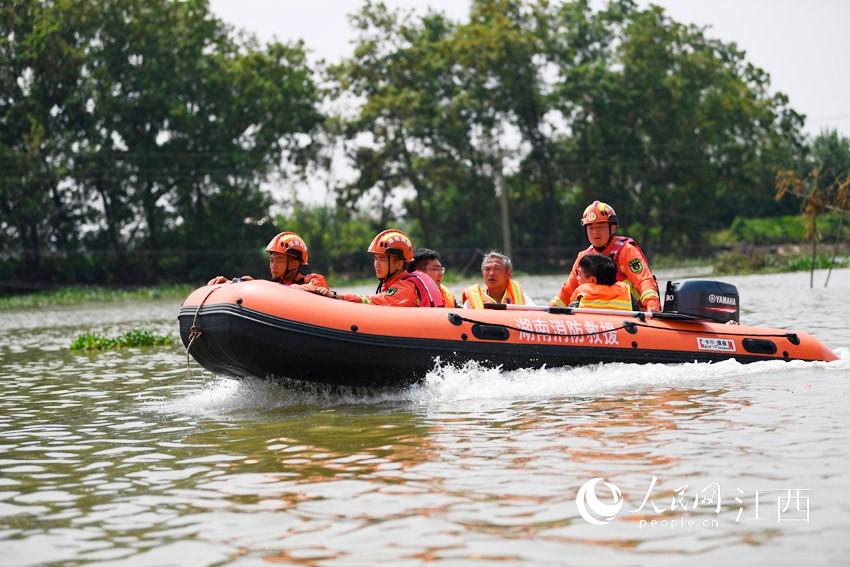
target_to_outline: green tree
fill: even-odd
[[[768,74],[748,63],[738,47],[705,37],[704,29],[674,22],[657,5],[642,10],[629,0],[610,3],[605,9],[595,13],[585,1],[563,3],[551,28],[568,30],[551,38],[548,52],[560,75],[553,93],[563,114],[570,122],[569,132],[560,136],[567,160],[563,166],[588,199],[598,198],[614,203],[622,219],[652,227],[641,235],[652,244],[681,244],[698,240],[706,229],[727,224],[739,212],[760,213],[777,167],[791,160],[802,145],[801,118],[789,108],[786,96],[770,94]]]
[[[78,246],[79,225],[87,218],[81,195],[76,188],[63,185],[73,149],[67,134],[73,127],[68,118],[80,104],[75,91],[84,74],[84,58],[74,9],[78,3],[69,0],[52,3],[14,0],[0,6],[3,39],[0,43],[0,208],[3,213],[0,222],[0,243],[7,252],[21,253],[28,275],[42,275],[44,253],[50,249],[70,250]]]
[[[737,46],[708,38],[703,29],[674,22],[658,6],[642,9],[630,0],[615,1],[596,11],[584,0],[555,3],[511,0],[479,0],[473,3],[468,22],[452,23],[439,14],[405,15],[368,2],[352,19],[361,31],[353,56],[336,69],[340,92],[363,102],[354,116],[343,120],[342,134],[350,144],[352,161],[360,177],[340,192],[340,202],[351,206],[371,191],[382,196],[380,223],[387,222],[386,204],[399,188],[412,193],[405,210],[428,244],[481,246],[494,242],[494,219],[507,217],[503,240],[532,248],[584,241],[576,220],[585,203],[596,198],[613,203],[635,234],[650,245],[677,245],[700,241],[705,230],[727,225],[737,214],[767,214],[779,210],[770,200],[775,170],[803,156],[802,118],[791,110],[784,95],[770,93],[768,75],[750,64]]]
[[[3,247],[7,253],[25,252],[22,264],[35,272],[43,250],[98,252],[106,248],[118,261],[106,269],[131,280],[155,279],[169,270],[208,272],[239,249],[256,246],[274,230],[267,220],[271,198],[260,187],[271,175],[285,171],[300,172],[316,153],[313,137],[324,119],[318,108],[320,96],[302,44],[260,44],[250,36],[240,35],[212,15],[205,0],[105,0],[96,4],[80,0],[17,0],[3,5],[2,82],[0,157],[2,164]]]

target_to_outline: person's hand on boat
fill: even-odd
[[[300,289],[326,297],[335,299],[338,298],[338,294],[334,291],[327,288],[315,285],[311,283],[304,284],[296,284],[289,287],[294,288]]]
[[[211,279],[206,285],[216,285],[228,283],[234,283],[242,281],[252,281],[253,277],[248,275],[244,275],[239,278],[233,278],[232,280],[224,276],[220,275]]]

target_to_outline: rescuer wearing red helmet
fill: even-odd
[[[375,295],[368,296],[350,293],[338,293],[321,286],[307,285],[300,287],[323,296],[358,303],[377,305],[408,307],[445,307],[440,289],[431,277],[420,271],[407,272],[406,267],[413,259],[413,246],[409,237],[402,231],[395,229],[387,229],[375,236],[367,251],[374,255],[374,270],[379,282]]]
[[[585,229],[587,237],[591,245],[585,250],[578,254],[568,279],[563,285],[558,295],[550,301],[550,305],[563,307],[569,304],[571,296],[579,284],[578,278],[579,266],[582,257],[589,254],[601,254],[611,257],[617,267],[617,281],[625,281],[630,287],[633,295],[643,309],[651,311],[660,311],[661,307],[656,278],[651,271],[644,253],[632,238],[615,235],[618,222],[616,211],[609,205],[597,200],[584,209],[581,219],[581,224]]]
[[[304,275],[300,273],[301,265],[309,265],[309,251],[304,241],[297,233],[285,231],[276,235],[268,244],[265,249],[269,256],[269,267],[272,281],[286,285],[311,284],[327,288],[327,282],[323,275],[315,273]],[[223,276],[217,276],[209,281],[207,285],[225,283],[229,280]],[[252,276],[244,276],[239,280],[252,280]]]

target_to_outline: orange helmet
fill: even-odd
[[[300,260],[304,265],[308,265],[309,255],[306,244],[300,236],[293,232],[286,231],[278,234],[270,241],[265,250],[270,253],[275,252],[290,255]]]
[[[591,224],[603,222],[614,224],[618,224],[617,216],[615,210],[610,205],[597,200],[585,208],[581,218],[581,225],[584,226]]]
[[[403,232],[397,229],[387,229],[377,235],[369,246],[367,251],[374,254],[385,254],[394,253],[401,257],[407,262],[413,261],[413,246],[409,237]]]

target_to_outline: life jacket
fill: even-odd
[[[613,243],[608,246],[605,255],[609,256],[614,262],[617,267],[617,281],[619,282],[628,279],[620,268],[618,261],[619,252],[624,248],[626,244],[630,244],[636,247],[640,250],[640,248],[634,240],[628,237],[619,235],[614,237]],[[595,247],[591,245],[584,252],[584,254],[601,254]],[[645,255],[641,249],[641,253],[645,258]]]
[[[445,307],[453,308],[458,306],[454,294],[447,288],[441,284],[439,285],[444,301]]]
[[[583,308],[614,309],[631,311],[632,307],[631,295],[629,286],[623,282],[617,282],[612,285],[607,285],[587,283],[578,286],[571,296],[571,303],[577,299],[579,300],[578,307]]]
[[[504,293],[499,302],[504,304],[525,305],[524,294],[520,284],[516,281],[509,279]],[[465,289],[462,295],[462,301],[465,303],[468,299],[473,309],[484,309],[484,296],[486,292],[482,290],[480,285],[476,284]]]
[[[423,272],[419,271],[414,271],[402,276],[400,279],[410,281],[415,285],[420,299],[419,307],[444,307],[445,303],[440,289],[432,278]]]

